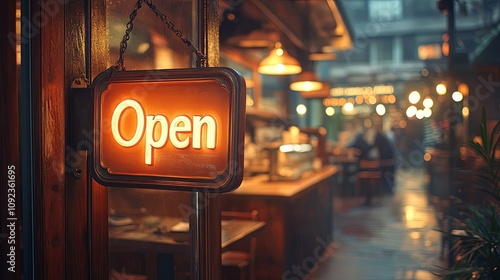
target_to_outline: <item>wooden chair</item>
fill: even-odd
[[[382,173],[380,169],[380,162],[377,160],[359,160],[359,166],[358,171],[356,174],[356,195],[360,195],[364,194],[366,197],[366,204],[370,204],[372,199],[373,195],[381,192],[382,184]]]
[[[255,253],[256,243],[257,242],[256,237],[251,237],[248,246],[243,250],[222,252],[221,262],[222,266],[222,280],[254,280]],[[258,211],[254,210],[250,212],[221,211],[221,219],[224,220],[240,219],[257,221]]]

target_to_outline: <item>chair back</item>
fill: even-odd
[[[231,211],[221,211],[221,220],[232,220],[236,219],[258,221],[258,210],[253,210],[249,212]],[[250,274],[249,279],[254,279],[253,274],[254,276],[255,258],[255,253],[257,242],[256,236],[250,238],[248,249],[248,260],[250,268]]]

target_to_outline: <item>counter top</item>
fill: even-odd
[[[331,166],[326,166],[319,170],[304,173],[300,179],[292,181],[269,181],[269,175],[261,175],[246,179],[245,178],[239,188],[228,194],[231,195],[249,195],[260,196],[291,197],[305,190],[311,186],[337,173],[339,167],[329,165]]]

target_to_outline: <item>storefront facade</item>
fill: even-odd
[[[111,25],[120,25],[123,33],[129,15],[134,9],[134,3],[121,3],[110,1],[48,1],[8,1],[2,12],[2,36],[13,39],[9,41],[2,40],[2,51],[8,61],[2,63],[2,86],[6,86],[2,95],[2,131],[10,131],[2,135],[2,166],[6,167],[2,175],[2,204],[11,208],[12,217],[2,210],[2,223],[12,224],[11,242],[2,242],[2,259],[8,254],[12,255],[10,263],[2,261],[2,279],[100,279],[110,278],[108,246],[108,188],[96,183],[87,170],[85,150],[89,148],[81,136],[85,134],[77,130],[79,120],[74,107],[70,106],[77,88],[85,88],[101,72],[111,67],[118,58],[116,42],[108,36]],[[184,1],[161,6],[168,17],[207,58],[206,66],[218,66],[218,36],[217,1]],[[190,50],[144,4],[139,13],[143,13],[143,23],[139,23],[131,36],[142,36],[146,34],[140,25],[148,26],[150,34],[162,33],[161,37],[172,41],[166,50],[165,43],[156,43],[156,52],[171,51],[171,55],[164,57],[163,68],[196,68],[195,57]],[[132,68],[142,67],[133,60],[146,62],[145,68],[156,68],[161,66],[134,51],[131,43],[129,52],[125,54],[126,63]],[[21,60],[16,62],[16,13],[18,22],[17,33],[18,56]],[[212,258],[210,267],[220,267],[220,260]],[[212,244],[220,244],[220,239],[215,236]],[[142,54],[153,51],[146,46]],[[8,183],[9,188],[4,188],[4,182]]]

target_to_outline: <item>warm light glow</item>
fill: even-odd
[[[144,113],[143,109],[139,103],[134,100],[128,99],[121,102],[115,109],[112,116],[111,123],[111,129],[113,137],[118,144],[123,147],[131,147],[137,144],[142,137],[144,130],[144,123],[145,125],[144,117]],[[136,113],[137,122],[136,126],[136,130],[133,137],[128,140],[123,139],[123,138],[119,131],[119,121],[123,111],[128,108],[132,108]]]
[[[417,119],[423,119],[424,117],[424,111],[422,109],[418,109],[415,115]]]
[[[423,110],[424,116],[425,118],[429,118],[432,114],[432,109],[430,108],[424,108]]]
[[[364,100],[365,99],[361,96],[356,96],[355,100],[356,104],[362,104]]]
[[[100,75],[97,80],[94,102],[95,107],[93,130],[100,132],[94,136],[93,165],[97,180],[120,184],[120,187],[169,188],[187,189],[214,188],[227,188],[235,176],[242,177],[242,170],[237,170],[235,166],[243,162],[242,154],[237,151],[244,142],[244,135],[240,133],[245,121],[245,100],[247,96],[242,75],[233,70],[226,69],[221,71],[214,68],[202,73],[195,73],[191,71],[179,71],[179,75],[169,70],[160,70],[148,76],[146,72],[129,75],[118,73],[112,79],[107,75]],[[129,146],[125,147],[119,144],[120,140]],[[127,180],[134,177],[141,179],[135,180]],[[200,96],[200,91],[206,95]]]
[[[372,87],[368,86],[360,87],[336,87],[330,89],[330,96],[362,96],[373,95],[394,94],[394,87],[391,85],[380,84]]]
[[[428,44],[426,45],[422,45],[418,46],[418,55],[419,59],[423,60],[434,59],[440,59],[442,54],[441,47],[439,44]]]
[[[423,106],[426,108],[432,108],[434,103],[432,99],[430,97],[426,97],[423,101]]]
[[[463,100],[463,96],[461,92],[457,91],[455,91],[454,93],[453,91],[452,98],[455,102],[459,102]]]
[[[248,77],[244,77],[247,90],[248,89],[253,88],[255,84],[255,83],[252,78]]]
[[[247,94],[246,97],[246,105],[247,107],[251,107],[254,106],[254,101],[251,96]]]
[[[416,104],[420,99],[420,93],[417,91],[412,91],[409,95],[408,99],[411,104]]]
[[[430,153],[426,152],[423,157],[424,161],[428,162],[432,159],[432,155]]]
[[[286,153],[289,152],[308,152],[312,150],[312,146],[309,144],[284,144],[279,147],[280,152]]]
[[[406,109],[406,114],[408,118],[411,118],[415,116],[417,112],[417,108],[416,107],[412,105],[413,106],[408,107],[407,111]]]
[[[296,78],[290,85],[290,89],[296,91],[300,91],[304,92],[315,91],[319,90],[323,88],[323,83],[317,79],[315,73],[311,71],[305,71],[301,73],[300,73]]]
[[[318,83],[317,81],[305,81],[303,87],[303,91],[309,91],[318,90],[322,88],[322,83]],[[319,84],[321,86],[315,86]]]
[[[144,110],[140,103],[132,99],[128,99],[119,103],[114,110],[111,119],[111,128],[112,136],[119,145],[123,147],[131,147],[137,145],[142,138],[145,137],[145,164],[152,165],[152,158],[153,148],[159,149],[167,145],[167,141],[170,137],[170,142],[176,149],[184,149],[188,147],[191,142],[190,137],[185,134],[192,133],[192,148],[201,149],[202,136],[202,130],[206,125],[207,134],[205,138],[207,149],[214,149],[216,140],[216,123],[214,118],[208,115],[202,116],[193,116],[192,118],[182,115],[174,117],[169,126],[166,116],[162,115],[145,115]],[[134,110],[137,118],[137,122],[134,136],[126,141],[121,134],[119,125],[121,116],[128,107]],[[159,138],[155,132],[159,129],[160,131]],[[178,136],[183,135],[183,137]]]
[[[460,83],[458,86],[458,91],[462,93],[464,96],[468,96],[469,94],[469,89],[468,85],[464,83]]]
[[[465,117],[469,116],[469,108],[467,107],[463,107],[462,110],[462,115]]]
[[[307,111],[307,107],[303,104],[299,104],[298,106],[297,104],[296,111],[299,115],[305,115]]]
[[[301,72],[302,68],[297,60],[286,53],[281,46],[281,43],[278,42],[268,56],[263,59],[260,63],[258,67],[258,72],[262,74],[275,75],[288,75],[297,74]]]
[[[354,108],[354,105],[352,103],[348,102],[343,106],[343,110],[345,110],[347,112],[352,112]]]
[[[292,126],[288,129],[290,133],[294,136],[296,136],[300,134],[300,128],[296,126]]]
[[[370,96],[368,99],[369,104],[373,105],[377,102],[377,98],[374,96]]]
[[[331,107],[327,107],[325,110],[326,115],[331,116],[333,116],[335,113],[335,108]]]
[[[410,205],[408,205],[404,207],[404,209],[405,217],[406,221],[411,221],[415,219],[415,207]]]
[[[137,48],[137,52],[141,54],[145,54],[150,48],[150,44],[145,42],[141,43],[140,43]]]
[[[394,104],[396,101],[396,97],[393,95],[389,95],[388,97],[388,101],[390,104]]]
[[[438,95],[442,95],[446,94],[447,90],[446,86],[444,84],[440,83],[441,84],[436,85],[436,91]]]
[[[386,109],[384,105],[382,104],[378,104],[376,107],[376,111],[378,115],[382,116],[386,113]]]
[[[295,82],[290,85],[290,88],[295,91],[312,91],[319,90],[321,89],[323,85],[321,82],[317,81],[298,81],[300,82]]]

